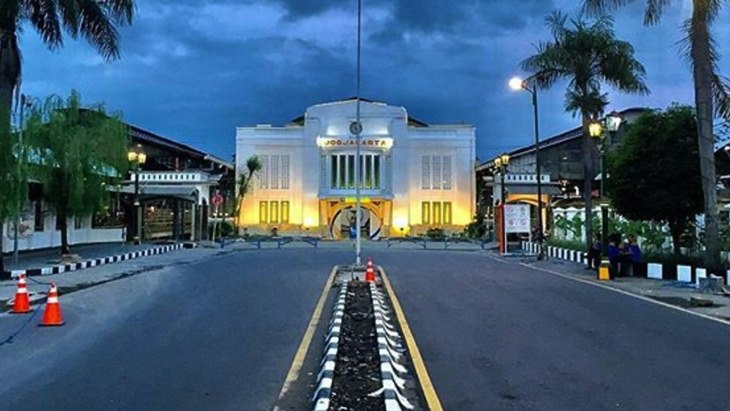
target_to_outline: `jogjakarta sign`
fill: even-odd
[[[317,140],[317,144],[320,148],[331,149],[353,147],[357,145],[357,139],[343,139],[335,138],[319,137]],[[393,142],[392,138],[361,138],[360,142],[360,146],[363,147],[385,149],[392,147]]]

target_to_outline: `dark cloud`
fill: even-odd
[[[122,30],[123,60],[105,65],[85,43],[68,41],[64,50],[52,53],[43,48],[31,29],[23,37],[26,91],[35,95],[66,93],[72,88],[79,89],[87,101],[105,101],[110,109],[123,111],[127,121],[228,158],[234,151],[235,127],[262,123],[283,124],[302,113],[309,105],[351,96],[355,94],[355,1],[250,0],[244,1],[158,0],[140,3],[136,24]],[[363,46],[363,96],[406,107],[411,116],[430,123],[473,123],[478,129],[478,153],[481,158],[531,141],[531,109],[528,95],[507,91],[506,80],[517,71],[519,62],[534,51],[531,45],[548,37],[542,17],[558,6],[574,12],[577,2],[568,0],[484,1],[409,1],[365,0],[365,36]],[[618,19],[617,34],[635,42],[640,60],[647,66],[653,96],[646,98],[609,94],[617,108],[640,105],[663,106],[672,101],[691,99],[691,80],[686,66],[680,62],[672,45],[680,37],[681,6],[666,15],[665,25],[651,29],[641,28],[639,12]],[[541,95],[542,135],[547,136],[573,126],[577,122],[562,110],[564,89],[559,86]],[[727,31],[715,33],[722,52]]]

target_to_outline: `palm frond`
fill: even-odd
[[[582,12],[591,17],[594,17],[603,15],[618,8],[623,7],[633,2],[635,0],[584,0],[582,8]]]
[[[93,46],[97,49],[104,59],[109,60],[113,60],[119,58],[119,42],[117,30],[113,23],[113,16],[109,16],[100,2],[93,0],[78,0],[80,20],[79,32]]]
[[[122,25],[131,24],[134,16],[135,6],[134,0],[108,0],[104,2],[109,11],[109,15],[117,24]]]
[[[646,0],[646,6],[644,18],[644,24],[648,26],[657,24],[661,18],[663,14],[664,8],[671,3],[671,0]]]
[[[712,86],[713,96],[715,104],[715,108],[717,115],[729,120],[730,120],[730,80],[726,77],[721,76],[717,73],[713,73],[712,80]]]
[[[25,15],[31,24],[35,27],[44,43],[52,49],[59,48],[62,44],[62,36],[57,13],[56,2],[53,0],[25,0],[24,4],[25,10]]]
[[[73,38],[77,37],[79,29],[79,18],[80,20],[78,0],[57,0],[64,27],[68,34]]]

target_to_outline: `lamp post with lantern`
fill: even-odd
[[[510,88],[515,91],[524,90],[531,94],[533,110],[534,126],[535,156],[535,168],[537,183],[536,187],[537,193],[537,233],[536,238],[538,245],[538,254],[537,259],[541,261],[544,257],[543,246],[544,235],[543,234],[543,210],[542,193],[541,170],[540,152],[539,129],[537,86],[533,80],[533,87],[530,87],[527,81],[517,77],[513,77],[509,82]]]
[[[507,252],[507,236],[505,222],[505,217],[506,191],[505,186],[507,169],[510,159],[509,153],[504,153],[494,159],[494,164],[495,172],[499,172],[501,176],[500,181],[501,182],[500,187],[500,228],[502,232],[501,238],[502,246],[502,252]]]
[[[607,252],[608,238],[608,204],[605,195],[606,167],[606,154],[607,148],[605,143],[606,131],[610,132],[611,138],[610,144],[614,143],[615,133],[618,131],[623,120],[618,112],[612,111],[601,121],[597,119],[593,120],[589,125],[589,134],[595,141],[600,154],[601,180],[600,184],[601,208],[601,232],[602,254],[605,256]]]
[[[133,238],[133,242],[140,245],[142,237],[142,223],[141,206],[139,194],[139,174],[141,167],[146,161],[146,154],[141,150],[141,146],[137,145],[135,149],[128,151],[128,160],[132,166],[135,174],[134,183],[134,215],[135,220]]]

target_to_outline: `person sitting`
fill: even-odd
[[[619,276],[624,277],[631,275],[631,267],[632,269],[631,260],[631,252],[629,246],[628,241],[620,241],[618,248],[619,250],[618,262],[619,266],[619,271],[618,269]]]

